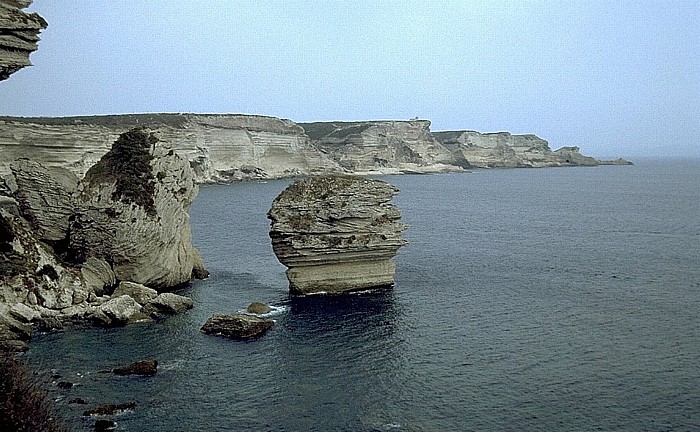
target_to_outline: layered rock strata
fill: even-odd
[[[27,339],[36,328],[49,329],[60,328],[65,321],[91,322],[107,326],[122,325],[146,319],[157,319],[192,307],[192,300],[170,293],[159,294],[154,288],[163,289],[176,286],[207,274],[198,252],[192,247],[188,211],[198,191],[190,165],[145,131],[137,129],[124,134],[83,180],[77,182],[73,174],[55,168],[50,170],[38,163],[24,159],[12,163],[10,176],[0,184],[0,339]]]
[[[134,129],[121,135],[109,152],[89,170],[79,187],[78,208],[70,223],[69,249],[82,260],[92,257],[110,262],[117,279],[136,282],[158,289],[164,289],[188,282],[193,277],[206,277],[206,272],[201,257],[192,244],[189,216],[189,210],[198,191],[193,172],[188,163],[167,146],[157,145],[157,139],[142,129]]]
[[[508,133],[481,133],[473,131],[431,132],[428,120],[296,123],[289,120],[255,115],[159,114],[137,114],[131,115],[49,118],[0,117],[0,175],[9,174],[11,162],[28,155],[49,169],[65,168],[80,178],[110,149],[110,145],[125,129],[147,126],[157,137],[190,163],[197,183],[223,183],[243,180],[282,178],[304,175],[339,174],[387,174],[459,171],[473,167],[533,167],[591,165],[598,162],[565,149],[561,153],[553,152],[546,141],[532,135],[512,135]]]
[[[274,252],[281,263],[288,267],[287,274],[290,291],[296,294],[327,292],[332,293],[388,286],[394,283],[395,265],[391,259],[406,242],[401,237],[401,233],[407,226],[398,222],[401,216],[399,209],[389,202],[398,189],[382,181],[349,176],[322,176],[300,180],[286,188],[273,202],[267,217],[271,220],[270,235]]]
[[[508,132],[486,133],[466,130],[464,131],[453,131],[433,132],[434,137],[457,157],[465,158],[473,167],[482,168],[500,167],[505,168],[536,167],[580,166],[593,166],[598,165],[598,161],[593,158],[581,155],[578,147],[564,147],[556,151],[552,151],[547,141],[531,134],[519,135],[513,135]]]
[[[29,58],[30,54],[38,49],[39,33],[48,26],[46,21],[36,13],[27,13],[22,10],[31,4],[33,0],[0,0],[0,81],[7,79],[10,75],[23,68],[31,65]]]
[[[430,131],[430,120],[412,120],[408,121],[323,122],[309,123],[300,123],[316,148],[333,159],[350,172],[358,174],[374,173],[431,172],[457,171],[468,166],[465,160],[457,158],[434,138]]]
[[[190,163],[197,183],[229,182],[252,179],[278,178],[344,171],[338,164],[314,148],[300,126],[289,120],[270,117],[250,115],[148,114],[87,117],[33,118],[0,117],[0,175],[9,172],[9,164],[14,160],[31,154],[33,159],[48,167],[63,167],[82,177],[110,148],[108,143],[115,141],[124,130],[135,127],[148,127],[157,137]]]

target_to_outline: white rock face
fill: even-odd
[[[597,165],[597,160],[580,155],[576,156],[572,153],[578,153],[578,149],[569,151],[565,154],[559,150],[555,152],[551,150],[547,141],[531,134],[519,135],[513,135],[508,132],[484,133],[473,131],[449,131],[445,132],[433,132],[434,137],[454,154],[467,160],[471,166],[479,168],[502,167],[549,167],[579,165]]]
[[[70,228],[70,239],[71,249],[79,251],[76,255],[101,259],[110,263],[117,279],[139,283],[154,288],[169,288],[190,281],[193,276],[201,277],[201,273],[206,273],[201,257],[192,244],[188,211],[198,191],[190,165],[169,148],[156,144],[153,148],[144,150],[151,158],[147,165],[151,169],[152,179],[138,183],[138,179],[146,175],[132,173],[118,180],[108,173],[103,173],[113,161],[106,156],[101,166],[96,166],[93,174],[86,177],[79,186],[78,210]],[[120,181],[145,201],[141,203],[120,199]],[[130,137],[143,137],[147,133],[130,131]],[[127,165],[114,169],[118,174],[127,169]],[[119,151],[116,142],[111,154]]]
[[[456,164],[452,153],[436,140],[430,133],[430,121],[424,120],[406,121],[327,122],[309,123],[301,124],[311,139],[314,146],[329,156],[350,172],[358,174],[369,173],[389,174],[405,172],[432,172],[457,171],[461,168]]]
[[[16,190],[14,194],[22,214],[30,223],[40,239],[51,241],[59,241],[66,238],[69,224],[69,219],[75,211],[75,201],[73,197],[77,190],[78,178],[64,169],[60,176],[50,172],[37,162],[27,159],[20,159],[10,164],[16,185]],[[62,169],[56,167],[55,171]]]
[[[0,174],[9,173],[9,164],[14,160],[32,154],[32,159],[47,167],[63,167],[82,177],[110,148],[119,135],[132,127],[147,126],[163,143],[168,145],[189,162],[193,169],[198,183],[235,181],[249,179],[277,178],[342,171],[338,164],[311,146],[303,129],[292,121],[271,117],[246,115],[147,114],[109,116],[62,118],[22,118],[0,117]]]
[[[287,274],[290,284],[290,291],[299,294],[322,292],[340,292],[393,285],[395,266],[391,259],[406,241],[401,238],[401,233],[407,226],[397,222],[401,216],[400,211],[389,202],[398,189],[384,182],[354,177],[325,176],[308,178],[297,182],[287,188],[274,200],[267,217],[272,221],[270,234],[274,252],[281,263],[288,267]]]

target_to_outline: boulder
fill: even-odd
[[[144,305],[158,296],[158,292],[156,290],[137,283],[131,282],[121,281],[111,296],[118,297],[122,295],[128,295],[138,303]]]
[[[89,256],[81,267],[81,274],[84,286],[89,290],[93,292],[98,296],[104,294],[105,290],[112,287],[116,284],[116,276],[110,265],[103,259]]]
[[[104,432],[116,430],[117,423],[115,421],[106,419],[97,419],[94,426],[94,431],[97,432]]]
[[[259,315],[270,313],[272,309],[267,304],[259,302],[251,302],[246,309],[246,312],[249,313]]]
[[[41,314],[37,311],[26,305],[22,303],[17,303],[12,305],[10,309],[10,314],[15,318],[25,323],[29,323],[37,320],[41,318]]]
[[[158,364],[157,360],[149,359],[147,360],[142,360],[135,362],[123,367],[113,369],[112,372],[117,375],[131,375],[152,376],[157,373],[157,368]]]
[[[206,334],[219,335],[237,339],[248,339],[259,335],[270,329],[274,325],[274,321],[246,314],[216,314],[209,318],[200,330]]]
[[[145,317],[141,312],[142,306],[137,303],[134,299],[127,295],[123,295],[118,297],[114,297],[100,306],[92,316],[103,322],[103,325],[112,326],[118,326],[123,325],[143,319]],[[105,323],[104,320],[105,315],[108,319]]]
[[[158,318],[162,316],[174,315],[185,311],[193,307],[193,302],[190,298],[172,293],[162,293],[146,304],[143,310],[144,313],[153,317]]]
[[[296,294],[327,292],[334,293],[393,285],[395,268],[391,259],[406,242],[401,237],[401,233],[407,226],[398,222],[401,216],[400,210],[389,202],[398,189],[382,181],[343,176],[324,176],[304,179],[289,186],[273,202],[267,217],[271,220],[270,235],[274,252],[281,263],[288,267],[287,274],[290,291]]]

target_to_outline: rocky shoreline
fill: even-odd
[[[11,175],[0,181],[0,339],[7,348],[21,350],[26,348],[20,341],[28,340],[34,332],[58,329],[69,323],[91,324],[101,326],[119,326],[141,321],[156,320],[192,308],[192,301],[169,291],[198,278],[208,277],[208,273],[197,250],[192,245],[188,211],[198,190],[190,165],[144,129],[133,129],[120,135],[106,154],[79,180],[71,173],[57,168],[49,169],[32,160],[20,159],[11,164]]]

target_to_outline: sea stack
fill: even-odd
[[[296,182],[285,189],[273,202],[267,217],[272,221],[270,235],[274,252],[281,263],[288,267],[287,274],[290,290],[293,294],[332,293],[391,286],[394,282],[395,266],[391,259],[406,242],[400,235],[408,226],[399,222],[401,215],[399,209],[388,201],[399,191],[396,187],[382,181],[348,176],[321,176],[307,178]]]

